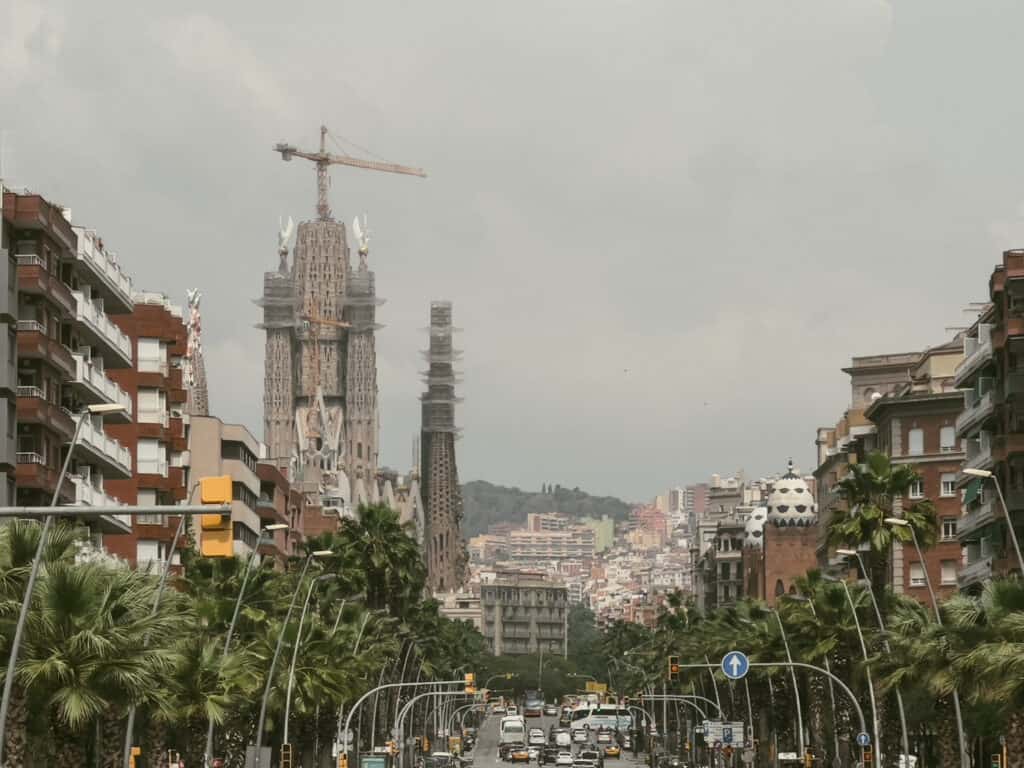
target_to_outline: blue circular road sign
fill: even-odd
[[[721,668],[725,675],[730,679],[737,680],[743,678],[747,673],[749,669],[749,659],[743,652],[733,650],[726,654],[723,658],[721,664]]]
[[[862,747],[870,746],[871,742],[871,738],[869,734],[865,732],[859,732],[856,738],[857,744]]]

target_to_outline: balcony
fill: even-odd
[[[958,585],[961,590],[989,581],[992,577],[993,561],[993,557],[986,557],[963,566],[957,576]]]
[[[69,474],[68,478],[71,482],[75,490],[75,497],[74,506],[126,506],[123,502],[109,496],[93,486],[89,478],[81,475]],[[132,529],[131,515],[120,515],[98,514],[93,517],[77,518],[86,522],[92,529],[103,533],[114,534],[120,534],[131,533]]]
[[[966,452],[963,468],[986,469],[991,469],[993,462],[993,453],[994,441],[990,432],[984,431],[979,432],[977,437],[965,440]]]
[[[47,503],[56,487],[58,471],[47,465],[44,457],[36,451],[18,451],[16,455],[15,479],[18,489],[30,489],[41,492]],[[74,499],[73,489],[69,484],[63,483],[59,503],[73,503]]]
[[[82,401],[88,404],[107,403],[114,403],[121,404],[126,410],[122,412],[108,414],[108,419],[130,422],[132,413],[132,398],[82,354],[72,353],[76,367],[75,377],[70,383],[76,387]]]
[[[143,474],[156,475],[167,478],[169,467],[167,461],[162,459],[147,459],[139,458],[137,464],[137,471],[139,475]]]
[[[958,435],[967,435],[991,418],[995,409],[995,400],[993,388],[993,379],[989,377],[980,377],[976,388],[964,391],[964,409],[955,421],[955,430]]]
[[[111,309],[121,312],[132,312],[133,306],[131,280],[118,264],[115,258],[103,248],[102,240],[91,230],[79,227],[74,227],[77,236],[77,248],[75,254],[76,263],[89,271],[93,279],[93,288]]]
[[[158,424],[165,428],[169,427],[169,413],[165,410],[140,410],[137,416],[138,424]]]
[[[982,530],[996,520],[998,500],[992,498],[982,503],[957,520],[957,539],[962,542],[973,541],[979,539]]]
[[[42,297],[61,309],[63,314],[68,315],[73,314],[75,307],[75,302],[71,291],[58,277],[48,272],[43,261],[37,254],[22,254],[17,256],[17,283],[19,292]]]
[[[88,460],[103,466],[106,471],[124,478],[130,478],[132,474],[132,461],[130,452],[116,440],[108,436],[103,430],[102,425],[96,426],[88,416],[83,422],[76,451],[80,451],[86,455]]]
[[[19,424],[38,424],[49,430],[58,434],[65,440],[70,440],[75,431],[75,423],[73,418],[63,409],[45,399],[43,391],[35,386],[18,386],[17,391],[17,419]]]
[[[991,336],[993,327],[991,324],[982,323],[977,326],[977,336],[964,336],[964,358],[954,371],[954,387],[963,388],[973,375],[993,358],[993,349]]]
[[[104,359],[108,367],[132,367],[132,346],[130,340],[117,326],[113,324],[102,309],[81,291],[72,291],[76,304],[74,313],[86,342],[95,349],[105,351]]]
[[[17,320],[17,353],[19,359],[40,359],[45,361],[56,368],[69,378],[75,374],[75,364],[70,350],[59,342],[49,337],[44,326],[36,320]]]

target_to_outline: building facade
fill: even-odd
[[[197,478],[229,475],[232,480],[232,495],[230,525],[215,531],[196,526],[197,545],[205,552],[223,548],[226,555],[247,556],[257,546],[262,524],[261,515],[268,519],[276,519],[276,514],[267,509],[261,510],[259,503],[262,487],[258,466],[264,448],[244,426],[224,423],[215,416],[196,416],[191,418],[188,441],[192,475]]]
[[[1001,487],[1017,539],[1024,537],[1024,372],[1024,295],[1024,250],[1005,251],[989,280],[990,304],[964,336],[964,358],[955,371],[954,380],[957,387],[964,390],[964,409],[956,424],[958,438],[964,441],[966,454],[963,468],[991,471]],[[958,522],[957,536],[964,550],[966,561],[959,575],[959,586],[964,591],[977,593],[991,578],[1020,572],[1004,513],[991,481],[961,473],[957,482],[964,490],[965,515]]]
[[[496,578],[480,585],[480,590],[483,619],[483,635],[494,655],[521,655],[535,653],[567,655],[567,622],[569,606],[568,591],[564,585],[551,583],[539,575],[507,572],[497,574]]]
[[[186,501],[190,485],[187,446],[187,415],[184,411],[187,394],[182,381],[182,358],[186,350],[186,331],[181,309],[159,293],[135,293],[132,313],[117,315],[115,322],[131,343],[133,367],[110,371],[111,378],[130,399],[136,417],[133,423],[108,425],[108,432],[130,452],[135,470],[131,477],[107,482],[110,493],[129,504],[169,506],[168,513],[136,516],[128,534],[109,539],[107,549],[139,568],[162,561],[173,541],[181,517],[171,514],[171,506]]]
[[[6,506],[14,505],[16,498],[15,474],[17,462],[16,455],[17,389],[17,317],[18,306],[17,289],[17,264],[13,244],[14,230],[3,210],[6,196],[0,183],[0,262],[3,266],[3,273],[0,277],[0,503]]]

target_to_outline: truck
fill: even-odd
[[[523,713],[525,717],[540,717],[543,715],[544,703],[543,693],[541,691],[532,689],[525,692],[524,700]]]

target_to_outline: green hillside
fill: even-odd
[[[626,519],[631,506],[617,498],[592,496],[577,488],[569,489],[556,485],[545,487],[543,492],[529,492],[518,489],[495,485],[485,481],[472,481],[463,485],[463,518],[462,525],[463,535],[468,538],[486,532],[490,525],[499,522],[524,523],[528,513],[559,513],[574,517],[600,517],[607,515],[617,520]]]

